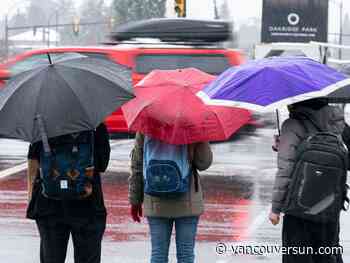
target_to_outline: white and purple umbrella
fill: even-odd
[[[343,74],[325,65],[311,59],[303,57],[276,57],[260,60],[252,61],[237,67],[233,67],[227,70],[197,94],[206,104],[239,107],[260,112],[270,111],[287,105],[306,100],[319,97],[325,97],[329,94],[342,88],[350,84],[350,79]]]

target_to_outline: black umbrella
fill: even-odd
[[[37,119],[39,115],[45,126],[48,138],[71,133],[94,129],[110,114],[124,103],[133,98],[131,78],[131,71],[124,66],[102,59],[76,55],[71,58],[61,59],[53,64],[48,53],[48,65],[40,66],[17,75],[10,80],[0,93],[0,134],[13,138],[17,138],[32,142],[41,140],[41,135]]]
[[[329,94],[327,97],[329,101],[329,102],[338,103],[349,103],[350,101],[350,85],[347,85]],[[348,77],[350,77],[350,65],[344,65],[338,70],[342,73]]]

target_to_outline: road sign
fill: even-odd
[[[327,42],[328,28],[328,0],[264,0],[263,5],[262,30],[261,37],[261,42],[265,43],[278,42],[307,42],[312,41]]]

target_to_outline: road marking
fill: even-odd
[[[247,230],[247,236],[249,236],[254,233],[255,233],[258,228],[267,220],[268,215],[270,211],[270,207],[267,208],[267,209],[263,211],[255,218],[253,222],[249,227]]]
[[[130,140],[117,141],[110,144],[110,147],[113,148],[116,146],[120,146],[129,144],[135,140],[132,139],[128,139]]]
[[[12,175],[23,171],[27,169],[27,162],[25,162],[21,164],[4,170],[0,172],[0,179],[2,179],[4,178]]]

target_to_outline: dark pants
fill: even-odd
[[[341,246],[340,243],[340,227],[338,224],[338,234],[336,238],[336,246]],[[336,263],[343,263],[342,253],[341,255],[340,253],[336,255]]]
[[[339,225],[337,222],[323,223],[318,223],[288,215],[285,215],[283,221],[282,239],[284,247],[290,248],[291,253],[283,255],[283,263],[337,263],[337,255],[333,254],[329,255],[324,255],[306,254],[306,247],[312,247],[313,252],[318,252],[320,247],[335,247],[338,245]],[[296,251],[300,254],[294,254],[291,249],[297,247]],[[324,253],[323,249],[321,253]]]
[[[40,247],[40,263],[65,263],[68,241],[71,233],[74,249],[74,263],[100,263],[101,259],[101,244],[106,224],[106,219],[104,216],[87,219],[72,219],[68,220],[60,219],[51,216],[38,219],[36,221],[39,231],[41,240]]]

